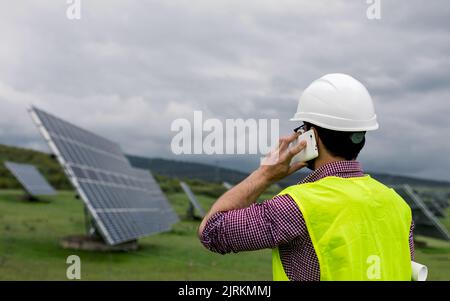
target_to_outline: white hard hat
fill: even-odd
[[[362,83],[347,74],[328,74],[315,81],[304,91],[299,100],[297,112],[291,120],[308,122],[323,128],[338,131],[345,131],[354,132],[375,130],[379,127],[377,121],[372,99],[369,93]]]

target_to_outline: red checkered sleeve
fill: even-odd
[[[290,242],[296,238],[303,236],[308,236],[305,224],[299,209],[291,197],[287,195],[275,197],[262,203],[254,204],[247,208],[216,213],[209,219],[201,237],[202,244],[211,251],[223,254],[233,252],[248,251],[269,248],[275,248],[281,244]]]
[[[414,260],[415,254],[414,238],[414,234],[413,236],[415,225],[413,220],[411,223],[409,239],[409,244],[410,250],[411,260]]]

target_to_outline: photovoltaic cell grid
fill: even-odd
[[[450,203],[449,201],[449,197],[444,194],[432,194],[432,197],[437,205],[440,209],[444,210],[449,207]]]
[[[428,209],[423,201],[413,190],[409,185],[402,185],[398,186],[393,187],[400,196],[408,203],[412,210],[413,219],[415,224],[415,233],[422,235],[450,241],[450,234],[448,231],[432,213]]]
[[[449,206],[448,199],[445,194],[446,193],[431,191],[419,191],[419,194],[421,197],[425,202],[427,206],[433,213],[434,214],[439,217],[445,217],[447,216],[446,209]]]
[[[5,162],[5,165],[7,168],[21,184],[30,196],[50,195],[54,195],[57,193],[52,186],[51,186],[37,169],[37,168],[31,165],[15,163],[11,162]]]
[[[180,184],[183,190],[188,197],[190,202],[194,207],[200,215],[202,217],[204,217],[206,213],[205,212],[205,211],[198,201],[194,194],[190,188],[189,185],[184,182],[180,182]]]
[[[425,200],[424,202],[427,208],[437,217],[445,217],[446,215],[445,210],[444,210],[436,203],[434,199],[427,199],[429,200]]]
[[[437,205],[443,210],[444,210],[449,207],[450,203],[449,201],[450,197],[443,194],[435,194],[434,196],[434,200]]]
[[[179,220],[156,183],[150,175],[142,178],[142,173],[131,166],[122,151],[119,145],[36,108],[32,108],[30,112],[39,129],[64,168],[66,173],[84,201],[98,228],[107,243],[112,245],[136,239],[151,234],[169,230],[171,225]]]
[[[159,200],[162,210],[166,212],[170,212],[174,214],[169,214],[164,218],[167,218],[169,223],[172,224],[179,222],[178,216],[174,212],[170,206],[169,203],[160,187],[149,170],[134,168],[135,173],[137,177],[141,183],[142,187],[147,190],[153,200],[154,199]]]

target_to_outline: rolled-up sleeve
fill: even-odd
[[[224,254],[232,252],[249,251],[268,248],[274,248],[283,243],[286,243],[302,235],[308,235],[304,219],[298,207],[293,199],[288,195],[277,196],[260,204],[254,204],[247,208],[216,213],[209,219],[201,236],[201,241],[204,246],[210,250],[217,253]]]

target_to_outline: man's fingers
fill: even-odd
[[[302,151],[306,146],[306,141],[302,140],[300,143],[293,147],[289,150],[288,157],[292,159],[295,155]]]
[[[293,142],[299,137],[300,133],[294,133],[291,135],[282,137],[279,141],[280,141],[279,146],[280,151],[283,151],[287,149],[289,145]]]
[[[289,143],[287,141],[287,137],[283,137],[279,139],[279,145],[278,150],[283,151],[288,147]]]
[[[295,141],[301,134],[301,132],[298,132],[294,133],[286,137],[288,143],[291,143]]]
[[[286,143],[285,137],[281,137],[280,139],[279,137],[279,148],[284,144]]]

